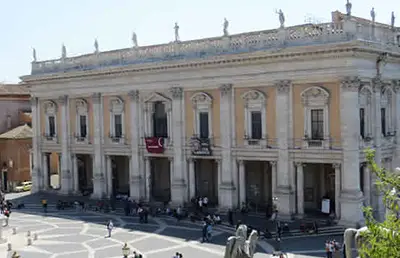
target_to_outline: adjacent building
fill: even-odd
[[[179,29],[175,30],[176,42],[151,46],[137,46],[137,42],[130,48],[104,52],[99,51],[97,43],[94,53],[68,58],[64,45],[60,59],[32,62],[32,74],[21,77],[32,93],[33,153],[33,176],[34,191],[47,191],[50,186],[49,166],[52,154],[59,154],[61,163],[60,191],[66,194],[79,193],[87,189],[96,198],[108,197],[114,194],[127,194],[136,199],[182,204],[197,196],[207,196],[211,203],[223,208],[236,207],[245,202],[260,208],[271,205],[273,197],[278,197],[279,214],[301,216],[310,211],[321,209],[321,199],[330,199],[329,209],[344,223],[362,221],[362,204],[372,204],[381,216],[384,212],[381,197],[374,186],[374,178],[365,165],[365,148],[375,148],[377,163],[390,169],[400,164],[400,65],[399,28],[352,16],[348,13],[332,12],[332,22],[285,27],[281,18],[281,28],[230,35],[225,24],[223,36],[189,41],[179,41]]]

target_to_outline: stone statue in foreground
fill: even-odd
[[[235,236],[229,237],[226,246],[225,251],[224,258],[249,258],[253,257],[255,252],[258,239],[258,235],[257,231],[253,230],[247,240],[247,225],[240,225],[237,230]]]

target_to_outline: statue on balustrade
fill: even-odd
[[[391,19],[391,28],[394,29],[395,23],[395,16],[393,11],[392,10]]]
[[[33,62],[36,62],[37,60],[36,49],[34,48],[31,50],[33,51],[32,56],[33,54]]]
[[[374,8],[372,8],[370,12],[372,23],[375,23],[376,14]]]
[[[351,16],[352,3],[348,0],[347,0],[346,7],[346,11],[348,16]]]
[[[97,54],[99,53],[99,45],[97,39],[95,39],[94,46],[96,55]]]
[[[283,13],[281,9],[280,8],[278,12],[275,12],[279,15],[280,27],[282,28],[284,27],[285,19],[284,13]]]
[[[225,18],[224,17],[223,30],[223,34],[224,36],[228,36],[229,34],[228,29],[229,25],[229,21]]]
[[[132,40],[133,46],[134,48],[138,47],[137,35],[134,31],[132,35]]]
[[[64,60],[67,56],[66,48],[64,44],[62,46],[62,57]]]
[[[174,28],[175,36],[175,40],[177,43],[180,39],[179,34],[179,26],[177,22],[176,21]]]
[[[247,226],[242,224],[238,228],[235,235],[228,238],[225,250],[224,258],[253,258],[256,248],[258,239],[258,235],[257,231],[253,230],[247,240]]]

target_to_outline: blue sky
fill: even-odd
[[[218,36],[222,34],[222,27],[224,16],[230,21],[229,30],[231,34],[254,30],[271,29],[279,26],[279,19],[273,10],[281,8],[285,15],[287,26],[304,23],[306,15],[327,23],[330,19],[331,11],[338,10],[345,12],[345,0],[320,1],[316,0],[296,0],[278,1],[256,0],[204,0],[198,1],[182,0],[69,0],[0,0],[1,13],[0,18],[0,82],[19,82],[19,76],[29,74],[32,57],[32,47],[36,48],[38,60],[54,59],[60,57],[62,42],[66,45],[68,56],[94,52],[94,38],[98,39],[100,51],[122,48],[131,46],[131,35],[134,30],[137,34],[139,45],[144,45],[171,42],[174,37],[173,29],[175,21],[179,23],[181,40],[195,39],[205,37]],[[353,15],[369,18],[371,8],[375,6],[377,22],[390,23],[391,12],[395,11],[397,18],[396,24],[400,27],[400,1],[390,0],[373,1],[369,0],[352,0],[353,7],[352,11]]]

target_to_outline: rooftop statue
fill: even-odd
[[[99,45],[97,39],[95,39],[94,46],[96,55],[97,54],[99,53]]]
[[[225,18],[224,17],[223,30],[223,34],[224,36],[228,36],[229,34],[228,29],[229,25],[229,21]]]
[[[34,47],[32,50],[33,60],[33,62],[36,62],[37,60],[36,50]]]
[[[62,48],[62,56],[61,54],[62,59],[65,59],[67,57],[67,53],[65,45],[63,43]]]
[[[285,19],[284,13],[283,13],[281,9],[280,8],[278,12],[275,12],[279,15],[280,27],[282,28],[284,27]]]
[[[238,228],[235,235],[228,238],[225,250],[224,258],[252,258],[255,252],[258,239],[258,234],[254,229],[247,240],[247,226],[242,224]]]
[[[395,25],[395,16],[393,11],[392,10],[391,19],[391,28],[393,29]]]
[[[372,19],[372,23],[375,23],[376,14],[374,8],[372,8],[370,12],[371,18]]]
[[[132,40],[133,46],[134,48],[138,47],[137,35],[134,31],[132,35]]]
[[[351,16],[352,3],[348,0],[347,0],[346,7],[346,12],[348,16]]]
[[[175,36],[175,40],[176,42],[180,41],[179,32],[179,26],[177,22],[176,21],[174,28]]]

